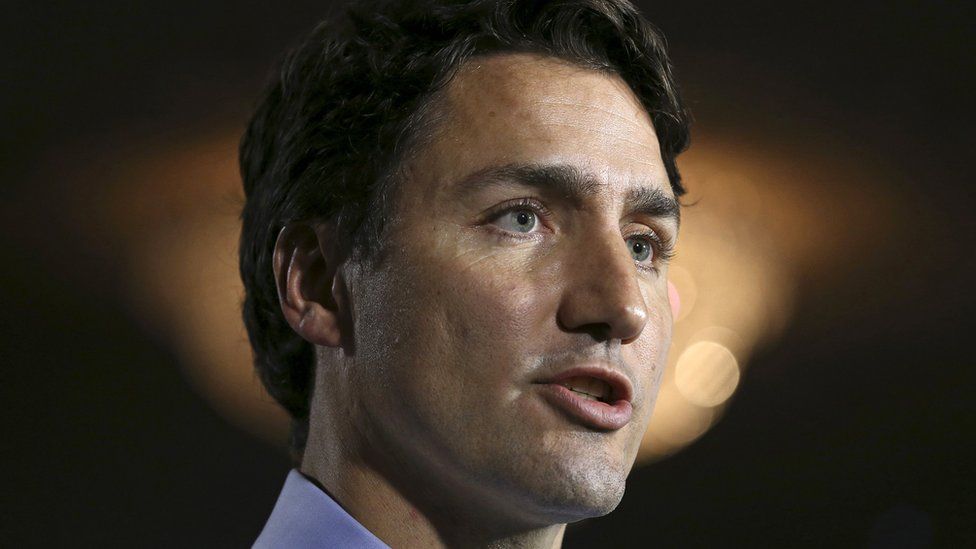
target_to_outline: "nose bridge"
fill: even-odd
[[[582,245],[578,247],[569,263],[567,276],[572,282],[566,286],[560,313],[560,321],[567,329],[601,331],[606,339],[619,339],[626,344],[639,336],[646,323],[648,314],[633,260],[619,231],[615,227],[588,233]]]

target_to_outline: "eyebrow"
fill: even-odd
[[[587,198],[596,195],[603,186],[593,174],[586,172],[575,166],[566,164],[510,164],[503,166],[495,166],[482,169],[467,176],[458,183],[457,189],[458,193],[466,193],[480,187],[502,185],[515,182],[560,195],[577,203],[582,203]],[[626,202],[631,211],[655,218],[670,218],[680,227],[680,205],[677,200],[656,187],[642,185],[630,189],[627,193]]]

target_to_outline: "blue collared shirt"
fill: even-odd
[[[389,549],[384,543],[350,515],[325,492],[309,480],[297,470],[293,469],[289,473],[269,519],[253,547],[257,549],[274,548],[295,548],[299,549],[338,548]]]

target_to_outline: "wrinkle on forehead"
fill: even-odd
[[[559,122],[541,122],[541,126],[563,127],[576,129],[581,131],[594,133],[615,139],[619,141],[633,144],[639,147],[646,148],[650,151],[652,148],[648,142],[643,140],[628,139],[624,137],[618,132],[607,130],[592,126],[577,123]]]
[[[456,182],[478,169],[515,163],[572,163],[608,177],[601,178],[604,182],[640,179],[657,182],[670,190],[658,140],[648,113],[628,85],[618,75],[577,66],[555,58],[531,54],[503,54],[473,59],[460,71],[445,90],[440,132],[411,162],[417,168],[413,173],[423,182],[413,195],[416,200],[430,203]]]
[[[543,100],[531,102],[531,104],[549,107],[583,107],[616,117],[636,128],[640,125],[635,121],[635,117],[639,117],[641,113],[636,112],[629,115],[610,109],[601,108],[593,105],[583,104],[567,101],[557,101]]]

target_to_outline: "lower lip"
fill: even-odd
[[[603,430],[617,430],[625,426],[630,421],[633,412],[631,403],[626,400],[620,400],[610,403],[586,399],[562,385],[551,383],[539,384],[545,399],[552,405],[576,421],[592,428]]]

